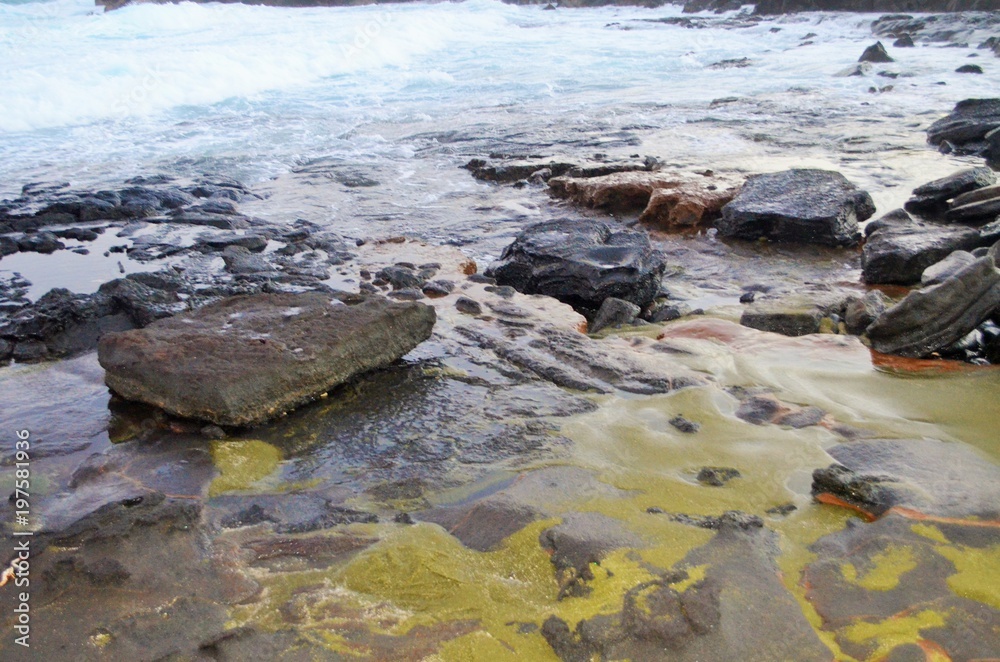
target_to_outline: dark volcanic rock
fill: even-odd
[[[252,295],[229,298],[191,313],[156,322],[145,329],[103,336],[98,349],[108,386],[123,397],[153,404],[179,416],[203,419],[221,425],[245,425],[267,420],[306,402],[360,373],[388,365],[430,336],[435,319],[434,309],[417,303],[401,304],[373,298],[351,300],[350,305],[317,292],[295,295]]]
[[[651,247],[647,236],[642,233],[591,220],[560,219],[530,226],[520,233],[512,244],[505,249],[499,262],[493,264],[486,272],[500,284],[511,286],[524,293],[548,295],[581,309],[596,311],[608,297],[615,297],[643,307],[651,303],[658,292],[665,267],[663,260]]]
[[[901,219],[909,217],[900,209],[878,227],[867,239],[862,252],[862,279],[869,284],[890,284],[911,285],[919,282],[925,269],[938,262],[957,250],[970,250],[984,244],[991,237],[984,237],[982,230],[959,226],[946,226]]]
[[[968,153],[978,153],[985,150],[984,138],[991,131],[1000,127],[1000,98],[989,98],[987,99],[967,99],[958,103],[950,114],[932,124],[927,131],[929,142],[934,145],[941,145],[946,142]]]
[[[856,244],[860,237],[858,222],[868,219],[874,212],[874,204],[869,194],[858,189],[839,173],[812,169],[794,169],[782,172],[759,175],[749,178],[735,199],[723,208],[722,217],[716,224],[720,235],[752,240],[764,237],[777,241],[826,244],[835,246]]]
[[[998,249],[996,245],[987,255],[977,260],[943,283],[923,290],[911,292],[904,300],[881,315],[867,331],[874,349],[883,353],[915,357],[923,357],[948,347],[976,328],[1000,307],[1000,271],[994,262]]]
[[[983,70],[980,66],[971,64],[967,64],[959,67],[955,70],[957,74],[958,73],[983,74]]]
[[[908,34],[905,33],[902,35],[893,42],[893,46],[899,48],[910,48],[915,47],[912,37]]]
[[[956,172],[946,177],[925,184],[913,190],[913,197],[904,204],[905,209],[915,213],[944,211],[947,206],[947,201],[968,192],[990,186],[996,183],[996,176],[990,168],[974,168]]]
[[[896,61],[890,56],[889,56],[881,42],[879,41],[865,49],[858,61],[861,62],[887,63]]]

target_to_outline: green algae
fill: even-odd
[[[841,573],[845,580],[850,583],[870,591],[889,591],[897,587],[902,575],[916,568],[918,564],[910,548],[903,546],[890,545],[872,557],[872,567],[861,574],[852,563],[844,563],[841,567]]]
[[[642,548],[617,550],[593,567],[588,595],[558,600],[559,587],[552,565],[538,542],[539,533],[560,520],[537,521],[509,538],[494,553],[469,550],[441,528],[425,524],[402,528],[377,526],[382,542],[343,565],[315,571],[267,575],[258,579],[267,587],[263,604],[237,608],[234,623],[254,622],[276,629],[289,626],[280,614],[282,607],[304,595],[327,596],[309,607],[299,625],[318,643],[347,655],[364,655],[364,646],[339,632],[353,618],[374,634],[401,637],[442,623],[475,622],[475,628],[444,641],[430,660],[511,659],[554,660],[554,654],[536,628],[553,614],[573,628],[586,618],[620,612],[627,591],[672,569],[686,569],[689,578],[670,586],[680,592],[703,577],[708,567],[684,568],[680,561],[692,550],[709,541],[715,533],[671,521],[668,516],[647,512],[652,506],[671,514],[716,515],[731,509],[760,514],[778,535],[781,553],[776,559],[782,580],[835,660],[853,661],[837,644],[836,633],[825,629],[801,582],[803,569],[817,558],[808,548],[821,537],[838,531],[855,516],[844,509],[815,505],[808,496],[812,470],[832,462],[823,449],[842,440],[824,427],[795,429],[751,425],[735,418],[736,400],[718,388],[688,388],[668,395],[621,398],[614,396],[595,397],[599,410],[565,420],[561,432],[575,443],[561,462],[593,471],[600,481],[621,491],[620,495],[573,495],[544,504],[547,512],[596,512],[616,519],[648,543]],[[738,383],[771,385],[783,400],[824,407],[838,420],[891,437],[917,436],[943,430],[988,446],[982,421],[952,406],[933,423],[912,412],[905,400],[916,380],[878,373],[867,366],[797,362],[784,358],[773,365],[720,348],[716,357],[703,361],[709,373],[741,377]],[[857,622],[840,631],[851,641],[873,645],[881,656],[901,644],[918,641],[921,630],[944,623],[945,615],[929,611],[877,623]],[[891,548],[875,558],[872,569],[844,568],[845,579],[869,590],[891,590],[916,563],[905,548]],[[975,584],[990,584],[983,576],[996,558],[945,545],[965,565],[948,581],[956,592],[986,602],[992,596],[973,597]],[[449,493],[426,494],[429,503],[454,502],[503,485],[512,475],[500,472]],[[717,489],[698,485],[691,477],[700,466],[733,466],[744,478]],[[948,401],[968,397],[971,386],[955,378],[932,378],[938,397]],[[703,425],[699,434],[686,435],[670,427],[669,419],[680,414]],[[766,509],[791,502],[800,508],[787,517],[766,517]],[[918,534],[942,544],[948,542],[934,526],[919,524]],[[298,437],[297,446],[316,441]],[[711,365],[720,356],[727,365]]]
[[[982,549],[971,548],[960,546],[941,546],[936,551],[955,565],[957,572],[947,579],[949,587],[957,595],[986,604],[996,609],[1000,609],[1000,585],[997,580],[1000,576],[1000,544]]]
[[[209,486],[209,496],[215,496],[229,492],[250,489],[254,484],[275,472],[282,459],[281,451],[270,444],[257,440],[250,439],[234,441],[216,441],[211,444],[211,453],[214,464],[220,473]]]
[[[854,643],[874,645],[875,649],[870,658],[876,660],[882,658],[900,645],[917,643],[922,640],[921,631],[925,629],[944,627],[946,622],[945,614],[932,610],[925,610],[911,616],[896,616],[877,623],[862,621],[857,622],[844,629],[845,636]]]

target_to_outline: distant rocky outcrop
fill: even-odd
[[[870,12],[888,13],[911,12],[950,12],[973,11],[995,11],[1000,9],[1000,1],[996,0],[760,0],[756,5],[756,14],[773,15],[817,11]]]

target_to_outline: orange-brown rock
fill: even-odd
[[[640,220],[666,228],[681,226],[694,226],[718,216],[722,207],[733,198],[737,190],[733,183],[711,175],[689,175],[677,173],[637,171],[611,174],[606,176],[585,178],[557,177],[548,181],[553,195],[569,199],[580,205],[616,213],[642,212]]]
[[[666,228],[699,226],[702,222],[718,217],[723,206],[732,200],[738,189],[730,188],[711,190],[692,181],[673,188],[662,188],[654,190],[647,205],[640,218],[642,222]]]

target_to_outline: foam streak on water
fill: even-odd
[[[319,156],[363,154],[397,160],[412,158],[412,149],[377,126],[429,122],[460,129],[470,114],[528,127],[558,116],[567,122],[592,120],[594,107],[624,113],[630,108],[703,106],[717,97],[782,93],[796,87],[820,92],[802,108],[858,106],[871,100],[872,78],[831,78],[832,74],[855,61],[864,43],[871,41],[870,15],[804,15],[735,30],[691,29],[647,20],[679,15],[677,6],[657,9],[619,8],[545,12],[539,7],[516,7],[485,0],[453,4],[417,4],[339,8],[288,9],[234,5],[136,5],[105,14],[85,0],[59,0],[41,3],[0,4],[0,195],[10,195],[27,179],[66,179],[89,184],[186,164],[193,170],[214,169],[257,180],[286,170],[296,162]],[[907,115],[926,110],[941,111],[960,99],[1000,84],[995,66],[984,76],[950,76],[948,86],[932,86],[932,81],[968,61],[966,49],[911,48],[904,69],[914,77],[897,81],[895,93],[878,97],[882,111]],[[706,66],[722,59],[744,57],[754,61],[753,69],[709,70]],[[816,32],[815,45],[799,47],[804,34]]]

